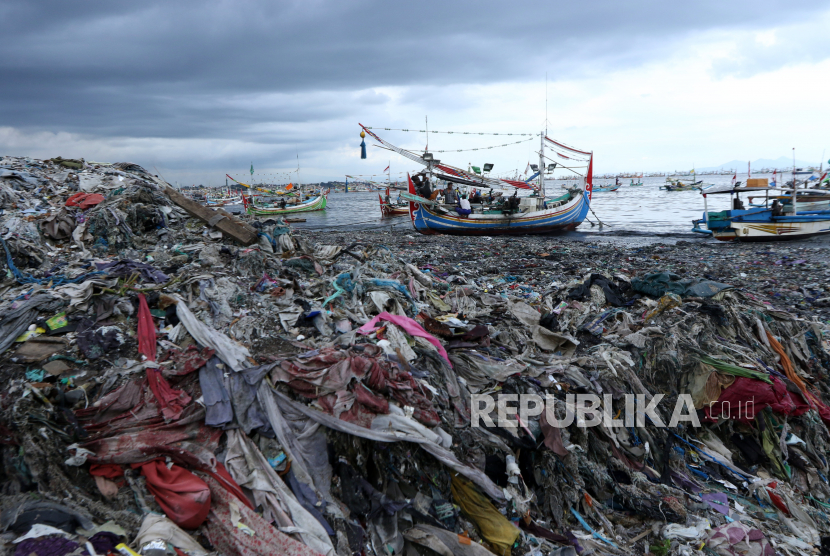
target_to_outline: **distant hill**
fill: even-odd
[[[777,159],[758,159],[751,162],[752,169],[771,168],[792,168],[793,160],[783,156]],[[739,172],[747,170],[747,161],[734,160],[718,166],[695,168],[699,171],[710,171],[724,169],[734,169]],[[795,163],[797,167],[819,166],[819,162],[807,162],[796,159]]]

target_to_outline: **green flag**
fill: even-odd
[[[472,170],[477,174],[481,174],[481,170],[480,167],[475,166],[471,166]]]
[[[252,163],[251,162],[250,173],[252,176],[254,173],[254,168]]]

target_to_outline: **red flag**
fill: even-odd
[[[592,154],[589,160],[589,165],[586,178],[586,185],[585,189],[588,193],[588,198],[590,203],[592,196],[592,191],[593,183],[592,185],[593,162],[593,157]]]
[[[736,172],[733,176],[732,181],[732,186],[734,186],[736,182],[737,177]]]
[[[383,171],[384,172],[388,171],[390,167],[391,166],[387,166]]]

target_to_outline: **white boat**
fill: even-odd
[[[776,191],[774,197],[778,197],[779,188],[734,187],[716,191],[701,191],[704,201],[704,214],[702,219],[693,221],[693,232],[710,235],[721,241],[774,241],[802,239],[830,233],[830,210],[802,210],[800,201],[801,192],[799,192],[795,203],[789,206],[770,204],[769,190]],[[707,195],[728,194],[734,196],[732,209],[718,212],[708,212]],[[764,206],[756,206],[745,209],[740,200],[740,193],[756,193],[766,191]]]

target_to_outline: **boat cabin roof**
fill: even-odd
[[[720,194],[750,192],[767,191],[771,190],[778,191],[790,191],[789,189],[777,187],[737,187],[733,188],[729,188],[724,190],[717,190],[713,191],[709,190],[703,190],[702,193],[707,195]]]

